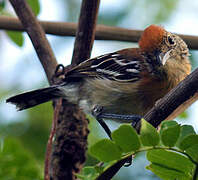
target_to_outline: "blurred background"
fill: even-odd
[[[6,31],[1,30],[0,33],[0,130],[0,179],[5,180],[18,179],[22,180],[43,179],[43,168],[46,144],[48,138],[51,122],[53,116],[51,102],[47,103],[26,111],[21,112],[17,112],[14,106],[5,103],[6,98],[19,93],[48,85],[46,77],[32,45],[26,33]],[[191,35],[197,35],[198,21],[197,22],[198,1],[177,0],[109,0],[101,0],[98,20],[98,24],[102,24],[127,28],[143,29],[151,24],[156,24],[164,26],[168,31]],[[81,0],[61,0],[57,1],[49,0],[28,0],[39,19],[53,21],[78,22]],[[120,172],[114,178],[114,180],[155,180],[160,179],[144,168],[148,164],[144,153],[139,155],[135,158],[133,166],[126,168],[122,168]],[[72,55],[74,41],[74,37],[66,37],[47,35],[56,57],[59,63],[66,65],[70,63]],[[112,41],[95,41],[92,53],[92,57],[120,49],[130,47],[136,47],[137,43],[131,43]],[[198,101],[176,119],[182,124],[191,124],[198,132],[198,123],[196,118],[198,114]],[[89,145],[93,144],[97,140],[105,136],[104,132],[94,120],[90,118],[90,126]],[[4,0],[0,0],[0,11],[1,15],[15,16],[14,12],[8,1]],[[191,51],[191,58],[193,69],[197,66],[198,55],[197,51]],[[86,165],[91,165],[97,161],[88,155]],[[119,124],[109,122],[113,130]]]

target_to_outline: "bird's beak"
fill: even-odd
[[[173,50],[169,50],[169,51],[165,53],[163,52],[162,51],[159,55],[159,59],[162,65],[165,65],[167,61],[170,57],[170,52]]]

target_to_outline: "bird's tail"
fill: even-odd
[[[58,87],[59,87],[58,85],[54,85],[49,87],[36,90],[31,91],[24,93],[11,97],[5,101],[8,103],[11,103],[16,105],[16,107],[19,111],[22,110],[33,107],[34,106],[44,103],[53,99],[59,98],[61,96],[61,92]]]

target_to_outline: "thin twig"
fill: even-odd
[[[10,0],[10,2],[12,5],[22,24],[25,30],[28,34],[36,51],[40,61],[43,66],[44,69],[48,79],[49,83],[52,84],[51,79],[54,73],[54,71],[57,65],[57,62],[49,43],[47,40],[45,33],[38,21],[37,21],[35,16],[31,10],[31,9],[27,3],[26,0]]]
[[[53,139],[54,137],[56,132],[56,128],[58,119],[59,112],[62,104],[62,99],[58,99],[56,102],[55,108],[54,111],[54,116],[51,129],[49,138],[47,144],[46,150],[45,161],[44,179],[46,180],[50,180],[50,160],[52,149]]]
[[[118,27],[114,27],[102,25],[97,25],[96,28],[95,40],[113,40],[131,42],[136,42],[138,41],[140,37],[142,32],[141,30],[131,29],[122,28]],[[59,22],[43,21],[39,21],[44,30],[47,34],[50,34],[64,36],[75,36],[76,34],[77,25],[76,23],[66,22]],[[19,20],[16,18],[4,16],[0,16],[0,29],[9,30],[24,31],[24,29]],[[181,34],[178,34],[188,45],[190,49],[197,50],[198,48],[198,36],[194,36]]]

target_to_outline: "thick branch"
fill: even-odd
[[[10,2],[15,10],[15,11],[19,18],[25,30],[28,34],[31,40],[36,51],[40,61],[43,66],[49,82],[51,85],[51,79],[52,77],[57,64],[57,62],[49,44],[46,38],[44,30],[42,28],[36,19],[35,15],[32,12],[30,8],[25,0],[10,0]]]
[[[63,101],[63,106],[60,110],[57,127],[56,139],[55,139],[53,151],[51,159],[51,167],[52,171],[51,175],[51,179],[76,179],[75,174],[80,171],[85,161],[85,156],[87,148],[88,125],[88,121],[86,118],[84,112],[80,111],[77,105],[73,105],[64,100]],[[95,28],[98,9],[100,0],[83,0],[81,10],[79,21],[79,26],[77,32],[75,44],[75,48],[72,61],[72,65],[75,65],[90,57],[91,49],[93,44],[95,33]]]
[[[102,25],[97,25],[96,28],[95,40],[113,40],[131,42],[137,42],[139,39],[142,32],[143,31],[133,29],[129,29],[117,27],[113,27]],[[39,21],[46,33],[49,34],[64,36],[75,36],[76,34],[77,25],[76,23],[62,22]],[[0,16],[0,29],[11,30],[23,31],[24,29],[21,24],[16,18],[4,16]],[[194,36],[188,35],[178,34],[188,45],[190,49],[197,50],[198,48],[198,36]]]

